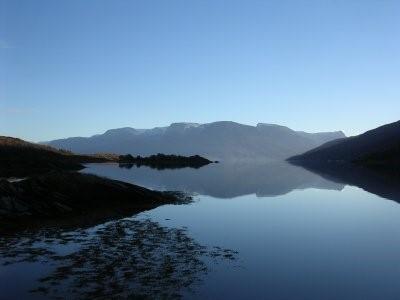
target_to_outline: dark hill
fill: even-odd
[[[366,132],[360,135],[352,137],[340,139],[326,143],[321,146],[307,152],[303,154],[291,157],[289,161],[320,163],[331,162],[350,162],[387,164],[400,163],[400,120]]]
[[[52,170],[78,170],[84,168],[80,163],[99,162],[104,162],[109,160],[109,158],[99,156],[77,155],[72,154],[71,152],[58,150],[49,146],[26,142],[20,139],[10,137],[0,136],[0,177],[19,176],[25,176],[39,173],[43,173]]]

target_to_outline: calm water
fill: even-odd
[[[193,194],[195,201],[187,205],[166,205],[133,217],[134,223],[116,224],[112,222],[94,228],[71,232],[66,237],[59,233],[43,233],[30,236],[2,240],[1,261],[7,263],[0,268],[0,299],[23,298],[40,299],[56,295],[80,297],[95,297],[103,294],[81,295],[79,289],[100,280],[115,278],[121,286],[108,292],[126,296],[131,288],[137,294],[161,295],[153,289],[156,284],[169,291],[168,297],[180,296],[193,299],[400,299],[400,204],[365,191],[357,187],[331,181],[301,168],[285,164],[275,163],[259,165],[233,165],[217,164],[198,169],[165,170],[159,171],[144,167],[122,168],[114,164],[91,164],[83,171],[133,183],[157,190],[180,190]],[[143,264],[151,264],[164,259],[165,252],[178,245],[182,255],[166,259],[173,265],[173,272],[164,266],[167,276],[157,278],[158,266],[150,267],[145,275],[133,285],[128,281],[103,270],[111,267],[125,273],[133,264],[124,265],[127,256],[144,257],[132,245],[131,236],[137,236],[146,231],[157,232],[157,239],[148,242]],[[85,281],[87,269],[93,278]],[[99,261],[89,261],[88,257],[99,257]],[[64,268],[55,272],[61,260]],[[56,253],[46,255],[46,250]],[[39,287],[39,291],[28,292]],[[79,270],[78,264],[85,265]]]

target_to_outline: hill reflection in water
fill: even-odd
[[[356,186],[366,191],[387,199],[400,203],[400,170],[398,165],[361,165],[346,163],[327,163],[323,164],[309,163],[304,163],[297,162],[296,164],[326,179],[339,184],[346,184]]]

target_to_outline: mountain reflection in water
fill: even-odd
[[[166,190],[179,190],[197,194],[194,201],[187,205],[163,205],[134,217],[110,222],[87,229],[42,229],[0,237],[0,290],[4,299],[39,299],[56,297],[109,299],[114,298],[149,299],[170,298],[205,299],[342,299],[398,299],[400,289],[396,280],[400,275],[399,250],[400,206],[381,197],[399,201],[399,183],[396,169],[375,169],[341,165],[332,166],[327,169],[305,168],[284,163],[254,164],[225,164],[221,163],[198,169],[158,170],[145,167],[119,168],[118,164],[90,164],[85,172],[130,182],[150,188]],[[231,198],[226,202],[216,198]]]
[[[345,184],[333,182],[302,168],[283,162],[274,162],[259,164],[253,163],[249,164],[243,163],[231,164],[225,163],[213,164],[197,169],[186,168],[177,170],[156,170],[146,167],[119,168],[117,164],[90,164],[82,171],[136,184],[157,190],[174,190],[183,191],[220,198],[231,198],[244,195],[255,194],[259,197],[263,197],[283,195],[297,189],[317,188],[319,189],[342,190]]]

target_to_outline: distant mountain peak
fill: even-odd
[[[183,129],[195,127],[198,127],[202,124],[197,123],[185,122],[178,122],[176,123],[171,123],[169,127],[176,128],[183,128]]]
[[[276,124],[262,123],[258,123],[256,127],[260,129],[275,130],[281,130],[289,132],[296,132],[288,127],[281,125]]]
[[[281,125],[270,123],[259,123],[255,126],[260,127],[281,127],[288,128],[288,127]]]
[[[117,133],[134,134],[138,133],[138,130],[130,127],[123,127],[121,128],[110,129],[108,130],[103,134],[108,135]]]

